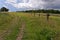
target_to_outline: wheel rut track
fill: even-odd
[[[20,20],[22,21],[21,24],[21,28],[18,29],[20,30],[17,36],[17,39],[15,40],[22,40],[24,32],[25,26],[25,21],[24,20]]]
[[[10,26],[12,27],[6,28],[4,32],[0,34],[0,40],[4,40],[4,36],[7,35],[9,35],[12,30],[10,29],[13,28],[15,25],[15,23],[16,25],[18,20],[19,22],[18,17],[16,17],[13,19],[12,20],[9,24],[9,25],[6,26],[12,25]]]

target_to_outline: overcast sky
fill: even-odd
[[[9,8],[11,12],[12,11],[23,10],[36,9],[60,9],[60,0],[0,0],[0,8],[3,7]]]

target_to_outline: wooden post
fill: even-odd
[[[40,18],[40,14],[39,12],[39,16]]]
[[[47,14],[47,21],[49,21],[49,18],[50,14],[48,12]]]

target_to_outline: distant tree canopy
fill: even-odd
[[[8,12],[10,10],[8,9],[4,7],[3,6],[0,10],[2,12]]]
[[[49,10],[40,9],[38,10],[31,10],[21,11],[24,12],[28,12],[31,13],[29,12],[40,13],[49,13],[60,14],[60,11],[58,10],[49,9]]]

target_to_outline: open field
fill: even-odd
[[[14,15],[15,14],[6,13],[2,13],[4,14],[0,14],[0,40],[15,40],[16,38],[16,36],[19,30],[20,26],[20,18],[19,17]]]
[[[0,13],[0,40],[56,40],[60,40],[60,15],[59,17],[60,14],[57,15],[55,14],[52,15],[52,13],[49,19],[49,21],[46,20],[46,14],[42,13],[41,13],[39,17],[37,13],[36,13],[35,17],[34,14],[26,13],[24,13],[20,12],[22,13],[16,12],[12,12],[10,13]],[[19,39],[19,38],[20,38],[21,39]]]

